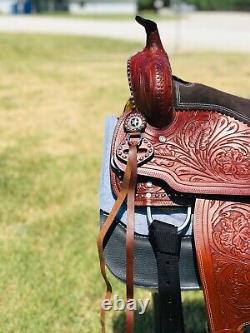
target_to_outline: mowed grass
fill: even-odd
[[[57,18],[63,18],[61,17],[70,18],[84,20],[106,20],[113,21],[133,20],[135,16],[134,14],[115,14],[117,13],[111,14],[73,14],[64,11],[48,12],[44,12],[37,14],[40,16],[47,16]],[[173,12],[174,13],[164,13],[159,15],[153,11],[147,10],[139,12],[139,15],[146,17],[153,20],[178,20],[184,17],[183,15],[181,16]],[[33,15],[36,16],[38,15]]]
[[[126,77],[126,58],[142,46],[133,43],[77,37],[0,34],[0,228],[0,333],[99,333],[98,309],[104,286],[100,276],[95,242],[98,229],[98,186],[102,148],[104,117],[110,114],[120,114],[129,95]],[[183,54],[171,56],[174,72],[187,80],[200,81],[249,98],[250,86],[249,55],[211,54]],[[205,319],[201,292],[184,294],[185,313],[187,317],[187,331],[191,333],[205,333]],[[137,333],[152,333],[152,312],[149,308],[147,315],[139,319]],[[108,314],[110,329],[122,333],[123,316],[116,313]],[[124,286],[112,278],[117,293],[124,296]],[[138,295],[145,297],[149,295],[147,291],[139,291]]]

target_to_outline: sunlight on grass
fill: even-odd
[[[46,12],[47,11],[43,12],[38,15],[32,15],[35,16],[46,16],[56,18],[70,18],[84,20],[105,20],[114,21],[133,20],[136,14],[115,14],[117,13],[111,14],[93,14],[89,13],[85,14],[86,13],[76,14],[72,14],[69,12],[62,11]],[[140,15],[149,19],[154,20],[177,20],[185,18],[173,12],[157,14],[156,12],[148,10],[145,10],[138,13],[138,15]]]
[[[104,118],[110,114],[120,114],[129,95],[126,74],[126,61],[129,55],[137,51],[141,46],[135,43],[76,37],[0,34],[0,117],[0,154],[0,200],[1,231],[0,238],[0,332],[31,333],[99,333],[98,311],[99,301],[103,292],[103,284],[100,277],[95,241],[98,228],[98,185],[102,146]],[[199,81],[248,97],[250,89],[248,55],[192,54],[171,55],[174,72],[188,80]],[[204,328],[201,293],[189,293],[183,296],[190,333],[202,333]],[[119,332],[122,322],[122,316],[109,313],[109,325]],[[143,333],[152,332],[152,311],[150,311],[143,323]],[[113,279],[118,294],[124,294],[124,286]],[[137,294],[146,298],[147,292],[139,290]],[[194,322],[195,330],[190,330]]]

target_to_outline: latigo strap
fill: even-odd
[[[121,191],[107,219],[101,229],[97,238],[97,242],[99,257],[101,273],[106,284],[106,291],[104,296],[104,300],[110,300],[112,295],[112,287],[106,273],[106,270],[104,254],[104,248],[105,240],[111,228],[115,222],[115,218],[126,198],[127,198],[127,217],[128,221],[126,239],[126,282],[127,302],[132,299],[134,295],[133,286],[133,262],[134,240],[134,206],[135,192],[137,180],[137,149],[141,139],[141,134],[133,133],[128,136],[129,151],[128,152],[128,160],[124,175]],[[134,312],[127,308],[126,313],[126,321],[127,333],[132,333],[134,325]],[[102,329],[102,333],[106,333],[105,322],[105,310],[101,305],[100,318]]]

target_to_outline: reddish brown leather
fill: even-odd
[[[110,300],[112,295],[112,287],[106,273],[106,267],[104,253],[104,242],[107,235],[110,229],[113,224],[118,213],[122,205],[128,194],[130,184],[130,180],[132,172],[132,167],[131,163],[128,163],[125,171],[124,178],[121,190],[113,207],[107,219],[101,229],[98,235],[97,240],[98,253],[99,255],[100,269],[101,273],[106,285],[106,290],[103,300]],[[106,333],[105,322],[105,311],[101,306],[100,313],[100,318],[102,333]]]
[[[125,171],[121,190],[111,211],[100,231],[97,238],[97,245],[98,249],[101,273],[106,284],[106,291],[104,296],[104,300],[110,300],[112,293],[112,287],[107,276],[104,254],[104,241],[110,229],[113,224],[121,206],[126,198],[128,196],[128,224],[127,228],[128,230],[126,239],[127,281],[126,283],[127,287],[127,300],[133,298],[133,259],[134,237],[134,202],[136,185],[137,175],[137,142],[133,143],[129,151],[129,159]],[[127,332],[132,333],[133,331],[134,315],[132,311],[127,311],[127,317],[126,321],[127,325]],[[106,333],[105,324],[105,311],[101,306],[100,314],[100,318],[102,330],[102,333]]]
[[[115,220],[121,206],[127,197],[127,218],[126,249],[126,287],[127,303],[134,298],[133,268],[134,252],[134,235],[135,223],[134,218],[135,210],[135,198],[137,179],[137,155],[138,145],[141,139],[141,133],[135,133],[134,137],[130,134],[129,145],[128,159],[120,192],[114,205],[109,215],[99,233],[97,239],[97,245],[98,249],[101,273],[106,284],[106,291],[104,296],[104,300],[110,300],[112,295],[112,287],[106,273],[106,267],[104,255],[104,245],[105,239]],[[134,312],[127,307],[126,312],[126,333],[133,333],[134,327]],[[102,329],[102,333],[106,333],[105,322],[105,311],[101,306],[100,315],[100,320]]]
[[[152,179],[148,179],[148,181],[138,179],[137,181],[135,199],[135,206],[150,206],[148,205],[155,206],[153,205],[160,206],[178,206],[180,205],[173,201],[173,197],[175,197],[175,195],[172,191],[168,193],[159,183],[155,184]],[[123,181],[121,176],[120,179],[111,167],[110,170],[110,175],[112,187],[112,190],[117,198],[121,190],[121,186]],[[124,108],[123,113],[123,117],[127,117],[130,112],[133,112],[133,100],[129,99]]]
[[[171,190],[167,193],[163,187],[153,184],[152,180],[137,181],[137,187],[135,201],[135,206],[171,206],[181,206],[175,202],[174,203],[175,195]],[[116,197],[118,196],[120,191],[122,182],[111,168],[110,173],[112,189]]]
[[[137,17],[137,21],[145,27],[147,35],[147,41],[146,46],[143,50],[130,58],[128,62],[128,76],[131,93],[137,110],[146,116],[148,122],[153,126],[160,128],[166,127],[173,120],[174,114],[173,102],[172,95],[173,91],[172,86],[172,72],[168,56],[163,47],[161,42],[156,24],[154,22]]]
[[[250,196],[250,128],[245,124],[231,117],[215,112],[191,110],[193,111],[177,111],[174,120],[167,129],[161,130],[157,130],[148,124],[145,130],[144,136],[153,144],[154,154],[153,158],[144,164],[138,167],[138,173],[139,175],[163,181],[176,191],[187,193],[199,194],[230,195],[235,195]],[[118,121],[113,139],[112,148],[112,154],[115,163],[120,170],[124,172],[125,166],[117,157],[116,152],[117,148],[126,135],[123,128],[124,115]],[[158,138],[163,135],[166,139],[166,143],[161,143]]]
[[[224,329],[222,330],[217,331],[214,333],[239,333],[239,331],[238,330]],[[240,332],[242,332],[241,330]]]
[[[211,333],[219,333],[226,332],[230,333],[243,332],[243,325],[250,322],[250,214],[250,204],[239,202],[229,202],[197,199],[194,215],[194,232],[196,251],[198,259],[199,270],[203,287],[209,319],[210,319]]]

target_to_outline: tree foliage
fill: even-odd
[[[152,0],[137,0],[137,6],[139,11],[146,10],[153,10],[155,9],[154,2],[156,1]]]
[[[201,0],[186,0],[186,2],[190,4],[195,5],[197,9],[202,10],[250,10],[250,0]]]

